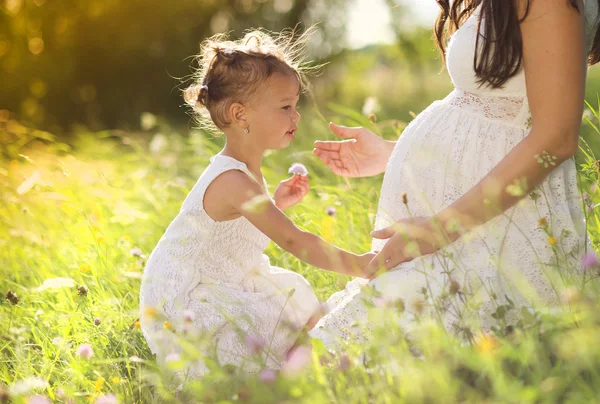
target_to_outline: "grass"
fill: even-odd
[[[66,145],[51,134],[26,128],[3,112],[0,116],[0,136],[3,146],[0,167],[0,291],[9,298],[0,303],[0,402],[10,394],[14,403],[26,402],[38,393],[56,402],[110,402],[111,393],[124,403],[179,402],[164,370],[157,367],[139,329],[139,288],[144,262],[210,158],[224,142],[193,130],[187,137],[149,114],[142,117],[143,130],[136,134],[113,130],[93,134],[81,129]],[[370,346],[350,345],[342,356],[330,357],[318,342],[304,369],[294,374],[277,374],[273,382],[229,368],[217,367],[207,376],[189,387],[195,402],[383,402],[597,402],[600,383],[600,355],[596,345],[600,338],[599,297],[588,297],[575,289],[566,295],[571,310],[555,315],[532,315],[519,327],[466,345],[424,319],[410,345],[394,322],[399,312],[392,307],[377,318],[376,344]],[[299,226],[355,253],[370,250],[370,236],[382,177],[347,180],[332,175],[311,153],[313,140],[331,138],[322,117],[315,113],[303,120],[295,146],[266,156],[264,172],[272,192],[293,161],[303,162],[309,169],[312,189],[305,201],[288,213]],[[304,274],[321,300],[343,287],[348,278],[309,267],[273,244],[266,250],[273,264]],[[582,141],[582,154],[578,156],[582,185],[595,205],[600,195],[589,187],[599,178],[593,150]],[[340,122],[374,127],[365,116],[333,105]],[[376,128],[385,138],[396,138],[403,127],[394,122],[380,122]],[[589,209],[588,229],[597,248],[599,223],[594,209]],[[87,360],[76,353],[81,344],[90,344],[94,354]],[[594,142],[598,134],[587,124],[584,138]],[[598,126],[597,112],[588,113],[589,123]],[[326,214],[327,207],[336,207],[335,217]],[[414,354],[416,348],[426,360]]]

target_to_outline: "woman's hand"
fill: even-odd
[[[389,227],[371,232],[372,237],[379,239],[389,239],[384,247],[368,265],[365,269],[365,274],[371,279],[384,272],[388,271],[401,263],[410,261],[419,256],[433,253],[449,243],[449,239],[436,223],[434,225],[434,218],[430,217],[417,217],[413,218],[400,220]]]
[[[310,189],[308,178],[308,176],[298,175],[300,174],[295,174],[290,178],[280,182],[274,193],[273,198],[277,207],[283,211],[293,206],[302,200],[309,191]]]
[[[330,123],[330,129],[338,136],[347,139],[343,141],[315,141],[315,148],[312,152],[318,157],[337,175],[348,177],[366,177],[376,175],[385,171],[386,166],[395,144],[395,142],[387,141],[366,129],[361,127],[346,127],[340,126]]]

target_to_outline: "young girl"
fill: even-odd
[[[272,198],[268,196],[266,183],[261,172],[262,156],[267,149],[286,148],[295,137],[300,116],[296,109],[303,82],[297,57],[299,47],[306,38],[306,33],[295,42],[284,34],[274,39],[261,31],[254,31],[237,42],[228,41],[221,35],[206,40],[201,49],[200,66],[195,78],[198,82],[184,91],[184,98],[198,113],[207,112],[212,123],[226,135],[226,144],[222,151],[210,159],[210,163],[185,200],[179,213],[167,229],[149,258],[143,276],[140,297],[142,331],[158,362],[176,358],[180,348],[177,340],[181,334],[209,335],[210,346],[197,347],[202,355],[216,354],[219,364],[233,364],[255,372],[263,367],[278,368],[298,337],[298,333],[318,310],[319,303],[308,282],[300,275],[271,265],[263,252],[271,240],[284,249],[310,265],[344,274],[362,276],[362,270],[375,254],[356,255],[333,246],[317,236],[299,229],[282,211],[298,203],[309,191],[307,175],[296,174],[279,184]],[[205,362],[198,360],[189,366],[190,376],[198,376],[208,370]]]

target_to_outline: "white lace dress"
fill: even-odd
[[[350,282],[343,291],[333,294],[328,301],[330,311],[309,334],[334,350],[339,340],[363,341],[369,334],[367,319],[368,307],[401,298],[406,309],[400,320],[405,330],[414,324],[415,315],[430,314],[441,320],[447,329],[460,333],[468,328],[465,301],[469,302],[484,330],[494,326],[496,306],[514,302],[516,307],[505,317],[514,319],[523,304],[538,308],[555,306],[560,300],[561,276],[567,276],[557,268],[567,266],[574,272],[580,272],[580,262],[586,248],[590,248],[578,189],[575,161],[571,159],[554,168],[537,189],[518,204],[474,231],[441,250],[400,265],[370,282],[360,279]],[[380,229],[409,216],[430,216],[446,208],[468,191],[488,173],[529,133],[530,119],[523,69],[501,89],[478,88],[473,66],[479,8],[452,37],[447,50],[447,67],[455,88],[446,98],[434,102],[414,119],[401,135],[388,162],[381,191],[375,227]],[[598,11],[596,0],[585,0],[587,43],[590,50],[596,28]],[[382,250],[386,240],[373,240],[373,250]],[[546,218],[548,234],[540,224],[541,218]],[[383,295],[373,299],[371,287]],[[407,195],[408,205],[403,204],[403,192]]]
[[[250,372],[265,367],[276,369],[319,304],[310,284],[299,274],[271,266],[268,258],[263,252],[271,240],[243,217],[228,221],[215,221],[204,211],[203,202],[205,190],[217,176],[228,170],[239,170],[251,175],[245,164],[230,157],[219,154],[211,158],[211,162],[186,198],[179,213],[169,226],[150,256],[145,267],[140,292],[141,328],[149,346],[160,364],[182,352],[180,338],[193,335],[208,338],[208,345],[197,345],[205,355],[216,354],[221,365],[230,364],[243,367]],[[199,359],[185,369],[191,377],[197,377],[207,371],[206,363]],[[165,320],[170,323],[174,330],[165,329]]]

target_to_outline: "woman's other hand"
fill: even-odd
[[[313,153],[317,156],[337,175],[347,177],[366,177],[376,175],[384,172],[390,156],[395,145],[395,142],[387,141],[368,130],[361,127],[345,127],[330,123],[329,126],[333,133],[342,138],[348,139],[341,141],[315,141],[315,147]]]

